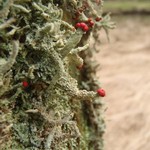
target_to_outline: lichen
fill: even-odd
[[[91,26],[88,32],[84,32],[82,29],[74,27],[77,22],[86,22],[90,16],[94,18],[97,17],[102,17],[102,13],[98,14],[94,8],[97,4],[101,8],[102,3],[100,1],[84,0],[26,0],[8,0],[2,1],[0,0],[0,109],[2,115],[0,123],[1,123],[0,130],[1,135],[0,140],[0,146],[2,150],[23,150],[40,150],[42,149],[47,150],[51,149],[58,150],[70,149],[74,150],[87,149],[101,150],[103,147],[103,142],[102,137],[104,130],[104,123],[100,113],[100,117],[94,107],[97,102],[101,109],[101,100],[98,100],[98,96],[95,89],[89,90],[80,86],[81,82],[79,82],[78,69],[75,67],[82,65],[87,62],[78,54],[82,51],[87,51],[89,44],[81,44],[83,40],[88,38],[93,29]],[[78,18],[78,20],[73,20],[74,16]],[[96,24],[102,27],[102,24]],[[25,81],[26,85],[23,84]]]

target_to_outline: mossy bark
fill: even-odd
[[[103,140],[102,138],[105,126],[104,121],[102,116],[103,112],[101,99],[98,98],[95,91],[98,85],[94,84],[87,85],[87,88],[83,86],[81,80],[84,80],[84,86],[88,79],[94,83],[93,72],[91,69],[89,53],[92,49],[88,49],[84,54],[84,67],[82,71],[80,71],[78,66],[83,66],[83,60],[79,55],[80,51],[88,48],[83,43],[87,43],[88,38],[93,29],[91,27],[86,34],[82,29],[75,29],[74,26],[76,22],[72,19],[74,13],[81,5],[85,1],[76,1],[72,0],[68,1],[46,0],[6,0],[4,1],[0,1],[0,109],[1,113],[0,120],[0,149],[3,150],[61,150],[99,150],[103,149]],[[85,14],[82,14],[80,20],[87,21],[86,14],[88,17],[89,10],[86,10]],[[94,11],[93,13],[94,17],[96,15]],[[92,1],[87,2],[92,3]]]

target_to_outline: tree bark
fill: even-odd
[[[0,150],[76,150],[103,150],[103,135],[105,127],[103,116],[103,104],[96,91],[98,85],[94,79],[95,69],[91,65],[91,50],[89,47],[88,40],[94,27],[88,18],[92,17],[93,22],[98,25],[94,18],[101,18],[101,13],[98,15],[93,6],[101,7],[101,1],[83,0],[79,1],[75,0],[15,0],[0,1],[0,110],[1,114],[0,119]],[[75,28],[76,23],[82,23],[89,27],[87,32],[82,26]],[[80,52],[84,50],[86,52]]]

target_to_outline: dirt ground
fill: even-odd
[[[107,128],[105,136],[105,150],[150,150],[150,22],[149,17],[139,17],[133,16],[127,17],[119,17],[114,18],[117,24],[117,28],[110,32],[110,43],[108,43],[103,32],[100,36],[103,44],[102,43],[100,47],[101,49],[100,53],[95,56],[100,63],[101,67],[97,74],[99,77],[103,87],[106,91],[107,95],[104,99],[106,102],[107,111],[106,112],[106,122]]]

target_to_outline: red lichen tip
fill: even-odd
[[[102,97],[106,96],[105,90],[101,88],[97,90],[98,95]]]
[[[75,26],[76,28],[80,28],[81,27],[81,23],[77,23]]]
[[[100,17],[98,17],[95,19],[97,22],[101,20],[103,19]]]
[[[88,25],[86,23],[82,22],[81,23],[77,23],[75,26],[77,27],[75,28],[80,28],[84,31],[87,32],[89,29]]]
[[[87,32],[89,29],[89,27],[85,24],[86,25],[82,28],[83,30],[83,31]]]
[[[89,22],[90,27],[93,27],[94,23],[92,20]]]
[[[80,26],[82,29],[87,25],[83,22],[81,22],[80,25]]]
[[[25,88],[29,86],[28,82],[27,81],[23,81],[22,84],[24,88],[25,86]]]

